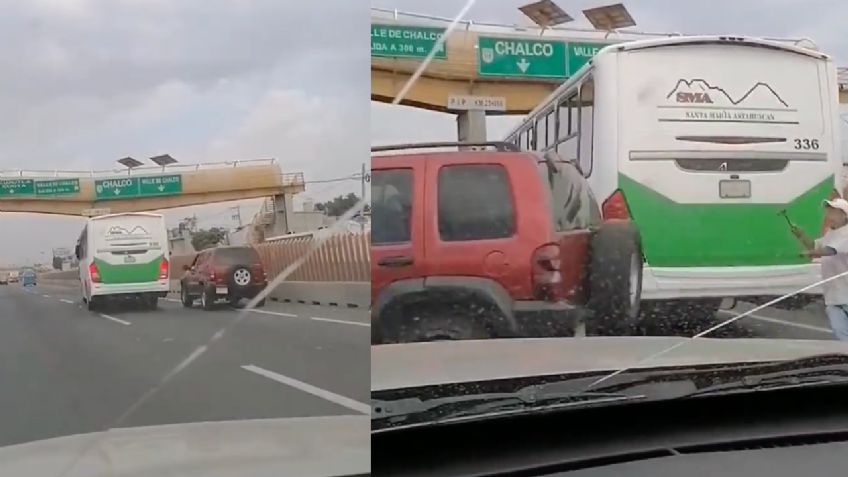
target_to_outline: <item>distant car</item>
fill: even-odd
[[[455,143],[376,147],[371,151],[391,154],[372,156],[372,344],[449,339],[476,339],[503,336],[550,336],[571,331],[584,319],[587,330],[609,332],[635,326],[639,314],[642,265],[639,233],[630,221],[602,219],[601,209],[578,166],[552,153],[523,152],[507,142],[486,144],[497,150],[472,150],[396,152],[405,149],[444,147]]]
[[[0,272],[0,285],[8,285],[9,281],[9,274],[6,272]]]
[[[19,274],[17,271],[13,271],[8,273],[8,282],[11,283],[17,283],[19,280]]]
[[[21,284],[23,286],[34,286],[37,284],[36,275],[35,271],[27,270],[20,274]]]
[[[226,299],[231,305],[236,306],[242,298],[252,299],[268,285],[264,267],[258,254],[252,247],[236,246],[208,249],[198,253],[191,264],[184,267],[185,271],[180,283],[182,304],[186,307],[191,307],[198,298],[204,311],[212,309],[216,301]],[[256,306],[264,306],[266,299],[262,299]]]

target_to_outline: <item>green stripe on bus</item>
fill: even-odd
[[[680,204],[624,175],[619,173],[619,188],[624,195],[632,218],[640,231],[645,258],[649,266],[679,267],[740,266],[756,266],[809,263],[807,259],[800,257],[801,246],[791,234],[785,219],[778,213],[785,209],[790,219],[812,238],[819,237],[824,212],[822,204],[834,187],[834,176],[829,177],[787,204]]]
[[[116,284],[135,283],[154,282],[158,280],[159,270],[159,265],[163,255],[159,255],[150,262],[129,264],[111,264],[94,257],[94,262],[100,275],[101,283],[106,284]]]

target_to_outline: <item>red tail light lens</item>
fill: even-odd
[[[89,265],[88,269],[91,281],[91,282],[95,283],[99,283],[101,282],[101,278],[99,274],[99,272],[94,262],[93,262]]]
[[[160,262],[159,269],[159,277],[157,277],[161,280],[165,280],[168,279],[169,275],[169,263],[167,259],[163,258]]]
[[[629,220],[630,218],[626,201],[623,194],[620,190],[616,190],[603,204],[602,211],[604,219],[614,219]]]
[[[254,264],[252,268],[253,275],[254,277],[254,281],[261,282],[267,281],[265,276],[264,267],[260,264]]]
[[[558,300],[564,298],[560,285],[562,282],[562,277],[560,271],[561,264],[560,249],[558,245],[554,244],[546,244],[535,250],[532,257],[532,265],[533,287],[535,298],[543,300]]]

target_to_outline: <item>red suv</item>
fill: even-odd
[[[197,254],[191,264],[185,267],[185,272],[181,280],[181,302],[186,307],[192,307],[198,297],[204,310],[212,309],[217,300],[226,298],[233,307],[243,298],[253,298],[266,287],[267,281],[263,265],[257,252],[251,247],[233,246],[208,249]],[[265,302],[264,298],[256,306],[263,306]]]
[[[373,344],[441,339],[471,339],[504,336],[550,335],[573,330],[580,320],[591,334],[617,334],[636,325],[640,304],[642,261],[639,234],[629,220],[605,219],[579,167],[550,153],[523,152],[507,142],[461,146],[485,146],[496,150],[460,150],[372,155],[372,340]],[[457,147],[457,142],[374,147],[372,154],[409,149]]]

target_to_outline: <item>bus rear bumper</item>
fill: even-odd
[[[716,298],[758,296],[778,296],[795,292],[821,280],[820,264],[816,263],[797,265],[728,267],[657,267],[643,266],[642,300],[662,300],[680,298]],[[820,285],[803,291],[807,294],[821,294]]]
[[[170,284],[168,280],[160,280],[156,282],[114,284],[92,283],[91,296],[107,296],[130,295],[143,295],[154,294],[160,297],[166,297],[170,288]]]

